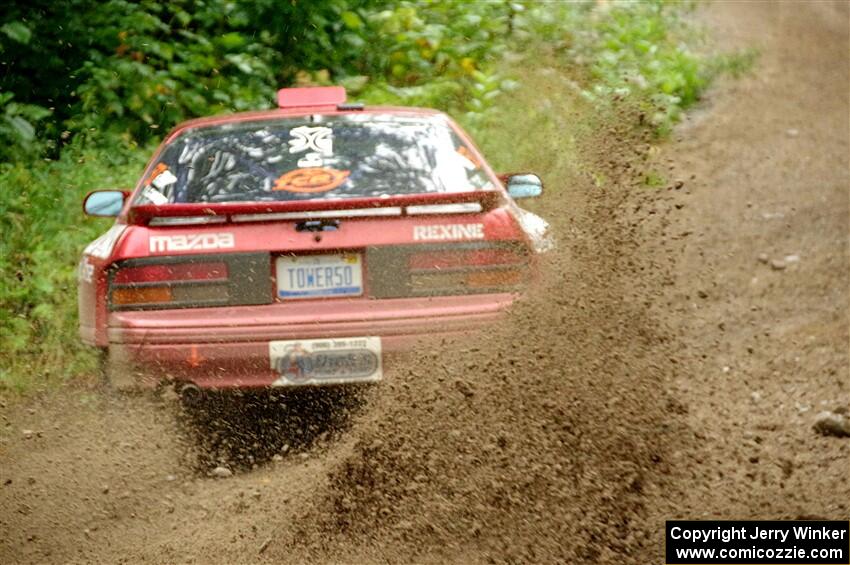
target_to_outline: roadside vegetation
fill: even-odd
[[[314,2],[199,0],[154,2],[76,0],[58,5],[15,2],[0,18],[0,54],[4,67],[0,80],[0,292],[0,387],[23,391],[96,372],[95,353],[80,345],[76,333],[76,262],[84,245],[108,227],[109,221],[83,218],[80,203],[89,189],[133,186],[157,140],[178,122],[196,116],[271,107],[277,88],[290,85],[343,84],[354,101],[437,107],[451,113],[470,129],[497,168],[517,168],[516,156],[551,138],[565,143],[560,158],[571,159],[570,135],[554,131],[545,108],[517,108],[512,92],[535,73],[563,73],[563,91],[587,112],[597,112],[603,121],[612,101],[627,101],[638,109],[635,125],[663,135],[719,72],[741,73],[752,64],[753,54],[729,54],[711,59],[700,54],[699,37],[684,18],[691,4],[657,2],[623,3],[602,0],[578,3],[513,2],[325,0]],[[526,132],[503,126],[508,123],[529,125]]]

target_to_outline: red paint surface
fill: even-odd
[[[317,106],[329,106],[333,107],[346,101],[346,92],[343,86],[327,86],[325,87],[313,87],[291,88],[280,89],[277,94],[279,108],[299,108]]]

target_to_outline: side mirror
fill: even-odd
[[[119,215],[123,207],[125,201],[129,193],[118,190],[104,190],[90,192],[84,200],[83,205],[84,212],[88,215],[102,217],[115,217]]]
[[[539,176],[530,173],[526,174],[514,174],[507,177],[507,190],[510,196],[514,199],[519,199],[537,197],[543,193],[543,183]]]

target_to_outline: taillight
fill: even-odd
[[[500,287],[518,285],[523,282],[525,274],[522,270],[514,268],[512,269],[506,269],[487,271],[471,272],[467,275],[465,283],[469,286],[475,288],[481,288]]]
[[[223,262],[205,262],[201,263],[185,263],[149,265],[122,268],[117,271],[112,282],[118,284],[131,283],[139,283],[173,281],[191,281],[224,280],[228,279],[228,271],[227,264]]]
[[[228,300],[228,265],[223,262],[185,262],[181,263],[153,264],[122,267],[114,273],[111,282],[111,303],[118,307],[149,305],[160,305],[174,303],[181,305],[202,305],[211,301],[215,303]]]
[[[372,296],[378,298],[410,296],[426,296],[517,291],[529,275],[529,252],[520,242],[467,243],[376,248],[368,250],[367,257],[369,265],[370,287]]]
[[[526,259],[515,249],[493,247],[495,248],[461,249],[457,250],[449,248],[412,253],[408,259],[411,289],[417,294],[424,294],[461,292],[465,289],[484,291],[488,289],[502,289],[507,286],[517,285],[522,282],[525,270]]]
[[[172,301],[172,293],[170,287],[160,286],[144,287],[113,288],[111,295],[112,304],[121,306],[138,304],[157,303],[166,303]]]
[[[414,271],[421,270],[436,270],[454,268],[525,263],[525,258],[514,249],[498,248],[460,249],[443,248],[438,250],[420,251],[415,251],[410,254],[408,260],[409,269]]]
[[[173,257],[128,260],[119,264],[111,271],[109,281],[109,305],[112,310],[199,307],[210,306],[271,303],[272,298],[270,288],[270,259],[267,253],[253,254],[233,254],[210,260],[209,256]]]

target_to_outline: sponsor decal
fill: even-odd
[[[374,337],[344,338],[324,340],[276,341],[269,344],[271,368],[281,376],[271,384],[277,386],[304,384],[312,382],[343,382],[380,380],[382,375],[380,338]]]
[[[290,146],[289,153],[296,153],[307,150],[311,150],[326,154],[332,154],[332,128],[319,126],[320,127],[301,126],[289,130],[292,137],[288,142]]]
[[[88,255],[96,258],[105,259],[111,254],[115,244],[127,226],[120,224],[114,224],[108,231],[92,242],[85,248],[84,255]]]
[[[290,134],[292,138],[288,141],[290,153],[296,153],[308,151],[297,163],[299,167],[322,167],[322,156],[332,156],[333,150],[332,129],[328,127],[318,126],[319,127],[301,126],[290,130]]]
[[[149,201],[155,205],[163,205],[168,204],[169,201],[167,197],[157,190],[150,186],[146,186],[142,191],[142,195]]]
[[[528,235],[536,252],[541,253],[551,250],[555,247],[555,241],[549,229],[549,223],[539,216],[523,209],[517,207],[517,218],[522,228]]]
[[[149,240],[149,248],[152,253],[162,252],[221,249],[232,248],[235,246],[235,241],[234,234],[230,233],[211,233],[207,234],[192,234],[165,236],[151,236]]]
[[[413,239],[417,241],[470,240],[484,239],[484,226],[480,223],[474,223],[472,224],[450,224],[422,225],[413,227]]]
[[[93,279],[94,270],[94,266],[90,263],[88,257],[84,257],[81,261],[78,266],[77,275],[78,281],[82,282],[91,283]]]
[[[305,168],[321,168],[323,165],[323,161],[320,154],[315,152],[306,153],[305,156],[297,161],[298,167]]]
[[[165,163],[159,162],[153,169],[150,174],[147,178],[144,183],[146,185],[151,185],[153,182],[159,175],[168,170],[168,166]]]
[[[150,202],[155,205],[161,205],[168,204],[169,198],[159,191],[166,191],[169,187],[177,182],[178,178],[171,172],[166,164],[162,163],[158,163],[151,172],[145,181],[145,185],[141,194]]]
[[[161,190],[177,182],[178,179],[170,170],[166,169],[156,176],[151,183],[153,187]]]
[[[345,170],[341,171],[329,168],[306,168],[304,169],[297,169],[286,173],[279,177],[275,183],[273,190],[279,191],[280,190],[298,193],[317,193],[329,191],[339,186],[348,178],[350,171]]]

